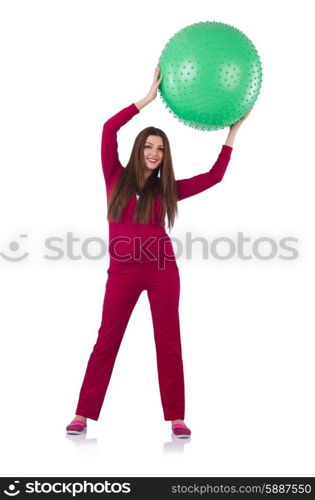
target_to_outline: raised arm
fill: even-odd
[[[157,65],[155,69],[153,81],[147,95],[139,101],[128,106],[120,111],[108,120],[106,122],[103,127],[101,150],[101,154],[103,171],[106,183],[107,183],[112,176],[119,171],[124,170],[119,160],[118,152],[117,133],[120,128],[125,124],[146,105],[156,98],[157,93],[157,89],[163,77],[158,78],[160,69]]]
[[[123,168],[119,160],[118,151],[117,134],[118,130],[132,118],[135,114],[139,113],[139,110],[133,102],[127,107],[124,108],[106,121],[103,127],[101,147],[101,153],[102,165],[105,181],[108,182],[111,176],[119,170],[122,170]]]
[[[230,160],[235,138],[240,126],[250,113],[251,109],[237,122],[230,127],[228,136],[215,163],[209,171],[205,173],[199,174],[187,179],[177,180],[176,182],[178,201],[199,193],[213,186],[222,180]]]
[[[220,153],[215,163],[209,171],[201,174],[196,175],[190,178],[178,180],[176,181],[177,193],[177,197],[178,201],[197,194],[211,187],[216,184],[222,180],[226,170],[231,157],[232,147],[225,145],[223,145]]]

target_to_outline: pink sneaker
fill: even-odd
[[[185,425],[187,424],[178,423],[174,423],[176,424],[172,424],[172,427],[173,435],[179,438],[186,438],[190,437],[191,433],[190,429]]]
[[[80,434],[86,431],[87,427],[87,423],[81,420],[75,419],[66,427],[67,434]]]

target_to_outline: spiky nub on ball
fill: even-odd
[[[161,97],[169,111],[185,124],[191,127],[202,130],[215,130],[230,126],[244,116],[253,106],[258,96],[262,80],[262,67],[258,53],[254,45],[241,31],[234,27],[220,22],[212,22],[206,21],[190,25],[177,32],[168,42],[161,53],[158,65],[163,76],[159,89]]]

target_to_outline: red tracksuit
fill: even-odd
[[[149,300],[153,323],[161,401],[165,420],[184,419],[185,405],[183,367],[180,334],[180,324],[178,312],[180,289],[180,278],[172,243],[165,230],[165,222],[159,227],[158,218],[161,199],[159,194],[155,200],[153,216],[150,224],[136,224],[131,220],[138,198],[132,195],[124,209],[120,222],[109,222],[109,243],[110,261],[103,305],[101,326],[98,331],[98,337],[88,362],[75,413],[94,420],[98,420],[118,351],[132,311],[142,291],[146,290]],[[108,200],[110,192],[123,169],[118,157],[117,131],[140,111],[133,102],[109,119],[104,125],[102,137],[101,158]],[[189,178],[175,181],[179,200],[192,196],[209,188],[222,180],[230,159],[232,148],[224,144],[217,160],[210,171]]]

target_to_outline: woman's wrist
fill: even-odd
[[[234,142],[237,132],[239,128],[240,127],[232,126],[230,129],[229,133],[226,140],[225,145],[228,146],[233,147]]]
[[[148,96],[147,96],[142,99],[136,102],[135,103],[136,107],[140,110],[145,106],[151,102],[153,100]]]

